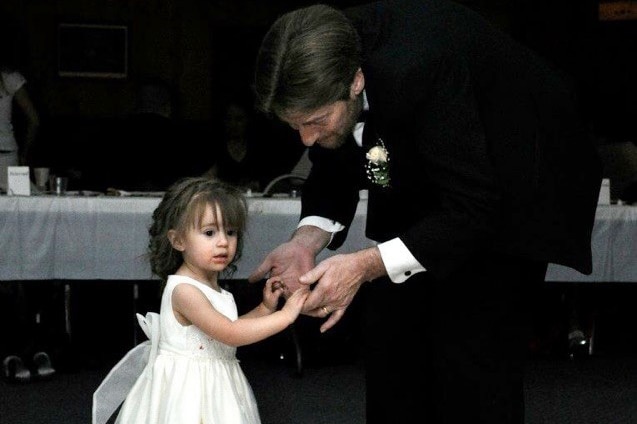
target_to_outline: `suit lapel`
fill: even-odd
[[[365,152],[375,145],[377,145],[378,135],[377,135],[373,116],[371,112],[367,111],[366,116],[362,139],[362,145]]]

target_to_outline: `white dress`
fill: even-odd
[[[250,385],[241,368],[236,355],[236,348],[211,339],[194,325],[183,326],[176,320],[172,308],[172,293],[177,284],[190,284],[199,288],[211,302],[215,309],[233,321],[237,319],[237,308],[232,294],[224,290],[218,292],[208,286],[188,277],[170,275],[162,296],[159,318],[160,326],[158,350],[155,358],[137,380],[124,401],[116,422],[122,424],[260,424],[257,404]]]

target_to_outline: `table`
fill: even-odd
[[[144,256],[148,239],[147,231],[153,211],[160,201],[159,197],[15,196],[0,196],[0,281],[23,280],[144,280],[153,278],[148,264]],[[637,206],[599,205],[597,210],[592,243],[594,261],[592,274],[587,276],[566,267],[550,264],[545,280],[559,282],[637,282]],[[249,216],[243,255],[233,278],[247,278],[269,251],[287,239],[298,221],[301,205],[299,198],[255,198],[248,198]],[[338,251],[323,251],[318,260],[334,254],[349,252],[374,245],[364,234],[367,199],[361,199],[347,241]]]
[[[133,298],[136,303],[138,280],[153,280],[145,255],[152,213],[160,201],[160,197],[60,196],[0,196],[0,281],[29,280],[64,280],[66,333],[71,337],[70,303],[70,282],[98,280],[124,281],[133,279]],[[637,206],[601,206],[597,208],[592,240],[594,272],[588,276],[566,267],[551,264],[547,270],[546,282],[637,282]],[[233,278],[244,279],[255,269],[269,251],[286,240],[298,221],[301,205],[299,198],[248,198],[249,216],[243,254]],[[364,235],[367,200],[363,198],[359,203],[347,240],[337,252],[326,250],[319,255],[319,260],[334,254],[354,251],[375,244]],[[298,371],[303,367],[297,337],[295,337]],[[133,331],[133,345],[137,344],[136,332]]]
[[[153,211],[160,201],[160,197],[72,196],[0,196],[0,281],[25,280],[64,280],[65,331],[71,339],[71,294],[70,281],[118,280],[133,280],[133,304],[137,302],[138,281],[153,279],[145,254],[148,243],[148,231]],[[289,238],[290,233],[298,222],[301,206],[299,198],[248,198],[249,216],[242,257],[233,278],[246,278],[272,249]],[[338,252],[354,251],[374,244],[364,236],[366,200],[361,200],[347,241]],[[301,373],[302,363],[296,332],[292,331],[297,354],[297,370]],[[136,323],[132,323],[132,346],[137,344]],[[326,250],[319,255],[319,260],[335,253]]]
[[[151,222],[152,213],[160,201],[159,197],[15,196],[0,196],[0,280],[140,280],[153,279],[145,254],[148,242],[148,228]],[[258,265],[269,251],[289,238],[290,233],[297,224],[301,206],[300,198],[256,198],[248,198],[249,216],[243,253],[233,278],[246,278]],[[364,236],[364,223],[367,200],[361,200],[347,241],[337,252],[351,252],[374,244]],[[319,260],[335,253],[325,250],[319,257]]]
[[[545,280],[553,282],[615,282],[624,283],[637,282],[637,206],[623,205],[598,205],[596,215],[592,238],[593,266],[593,272],[589,275],[585,275],[564,266],[552,264],[548,268]]]

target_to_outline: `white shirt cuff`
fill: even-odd
[[[415,258],[399,238],[395,238],[385,242],[378,244],[379,251],[390,280],[395,283],[401,283],[405,281],[414,274],[427,271]]]
[[[297,228],[302,226],[309,225],[317,227],[331,234],[330,241],[331,242],[335,233],[344,229],[344,225],[343,225],[336,221],[321,217],[317,216],[307,216],[299,221]]]
[[[336,221],[321,217],[317,216],[307,216],[299,221],[297,228],[305,225],[309,225],[318,227],[328,232],[334,233],[343,230],[345,226]]]

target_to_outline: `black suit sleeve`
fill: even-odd
[[[362,170],[361,151],[355,143],[353,137],[349,137],[344,146],[337,150],[329,150],[314,146],[310,148],[309,155],[312,165],[311,172],[303,186],[301,219],[307,216],[319,216],[339,222],[347,227],[342,231],[337,232],[328,247],[334,250],[341,246],[346,239],[349,227],[353,219],[359,199],[358,194],[361,168]]]

